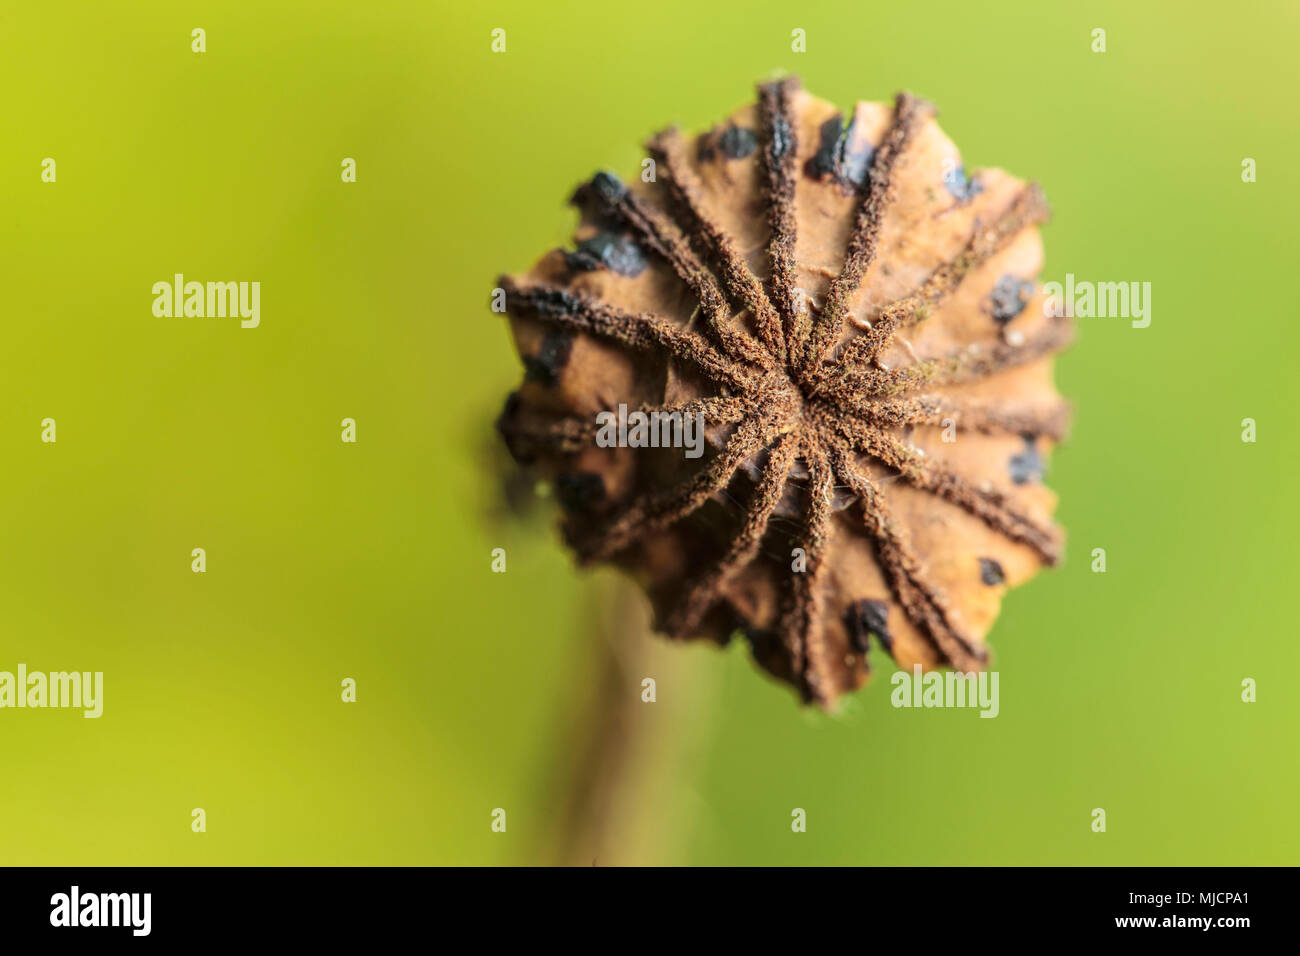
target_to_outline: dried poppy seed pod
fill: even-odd
[[[1051,315],[1036,280],[1043,260],[1038,229],[1048,212],[1040,191],[994,168],[968,176],[928,103],[901,93],[893,106],[862,102],[847,118],[788,79],[759,87],[758,102],[690,142],[671,129],[649,141],[657,182],[625,184],[604,172],[573,194],[582,218],[574,251],[554,251],[521,278],[500,280],[526,377],[498,422],[514,456],[550,476],[565,512],[564,534],[583,562],[613,561],[639,578],[654,604],[657,628],[678,637],[747,635],[758,663],[823,707],[862,684],[870,672],[871,636],[902,667],[980,669],[989,660],[984,638],[999,611],[1002,593],[1060,557],[1061,535],[1050,519],[1056,497],[1039,483],[1048,453],[1065,429],[1069,412],[1052,385],[1052,356],[1070,341],[1070,320]],[[695,459],[682,449],[599,441],[602,415],[623,407],[702,419],[708,448]]]

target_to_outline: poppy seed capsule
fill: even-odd
[[[1051,448],[1062,438],[1070,413],[1053,386],[1053,356],[1071,340],[1071,320],[1044,313],[1039,226],[1048,216],[1042,192],[998,169],[966,170],[927,102],[902,93],[891,106],[861,101],[847,117],[788,79],[760,86],[758,100],[692,141],[670,128],[647,143],[657,174],[650,184],[599,173],[572,196],[582,218],[572,250],[550,252],[522,277],[500,279],[516,343],[528,371],[498,423],[513,453],[540,470],[562,493],[565,536],[583,563],[615,563],[638,578],[652,601],[657,629],[679,638],[747,636],[758,664],[822,707],[863,684],[870,670],[871,634],[900,667],[981,669],[989,662],[985,640],[1005,592],[1059,559],[1063,538],[1051,520],[1056,498],[1040,481]],[[602,418],[620,408],[640,410],[653,422],[688,416],[704,422],[704,454],[691,456],[669,441],[602,440]]]

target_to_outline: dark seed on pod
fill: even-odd
[[[748,643],[752,659],[761,666],[769,670],[781,667],[786,653],[777,634],[770,629],[751,627],[743,627],[740,632]]]
[[[1044,462],[1040,456],[1033,437],[1029,436],[1024,436],[1025,447],[1022,451],[1012,456],[1008,463],[1008,470],[1012,481],[1018,485],[1027,484],[1041,479],[1045,471]]]
[[[845,621],[851,645],[857,652],[865,654],[869,648],[869,636],[875,634],[886,651],[892,650],[892,638],[888,629],[888,603],[884,601],[865,599],[852,604],[845,613]]]
[[[979,560],[981,581],[986,585],[991,586],[1002,585],[1005,581],[1005,574],[1001,565],[996,559],[980,556]]]
[[[994,321],[1000,324],[1006,324],[1023,312],[1034,291],[1034,283],[1011,274],[1001,276],[990,295],[989,306]]]
[[[574,271],[592,271],[604,267],[624,276],[635,277],[647,268],[646,258],[639,246],[627,237],[608,232],[601,232],[578,243],[575,252],[565,254],[566,265]]]
[[[626,195],[627,189],[618,177],[608,172],[602,171],[596,174],[591,181],[590,185],[596,192],[601,200],[608,204],[613,204],[619,202]]]
[[[525,466],[535,463],[537,456],[536,449],[528,442],[520,437],[512,426],[521,408],[521,400],[518,390],[510,392],[507,397],[502,411],[496,422],[497,431],[502,437],[510,454],[518,464]]]
[[[818,151],[805,163],[805,173],[813,178],[820,179],[832,178],[842,185],[860,187],[865,183],[874,150],[870,145],[851,152],[849,148],[853,138],[854,121],[844,124],[842,116],[838,114],[823,123],[820,129],[820,145]]]
[[[870,146],[854,151],[846,151],[842,160],[840,173],[838,177],[841,183],[860,188],[866,183],[870,167],[875,150]]]
[[[805,171],[809,176],[820,179],[834,174],[837,166],[837,158],[842,149],[845,132],[842,115],[837,114],[821,124],[820,133],[820,145],[818,151],[806,162]]]
[[[543,337],[538,353],[524,359],[526,380],[552,386],[557,385],[561,373],[569,358],[573,339],[571,334],[558,330],[548,330]]]
[[[731,159],[740,159],[748,157],[756,150],[758,143],[757,138],[753,131],[744,127],[730,125],[721,135],[719,139],[719,147],[724,155]]]
[[[604,481],[601,475],[591,472],[567,472],[557,476],[554,484],[556,497],[563,509],[568,513],[580,512],[589,510],[605,500],[606,492]]]
[[[983,191],[983,184],[977,180],[968,179],[965,171],[964,166],[957,166],[952,172],[944,176],[945,185],[950,193],[960,202],[964,203],[969,201]]]

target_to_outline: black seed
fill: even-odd
[[[1005,580],[1004,570],[998,561],[992,558],[980,557],[979,560],[981,581],[988,586],[995,586],[1003,584]]]
[[[645,270],[647,266],[646,258],[639,246],[626,237],[621,237],[608,248],[603,258],[610,269],[619,274],[631,277],[635,277]]]
[[[817,179],[832,178],[843,185],[861,187],[866,181],[871,160],[875,149],[868,144],[850,153],[849,146],[853,137],[854,121],[844,124],[842,116],[838,114],[823,123],[820,129],[820,149],[805,163],[805,171],[808,176]]]
[[[751,657],[759,666],[774,673],[788,672],[788,661],[786,649],[775,633],[770,630],[751,627],[743,627],[743,634],[750,647]]]
[[[845,613],[845,623],[853,649],[865,655],[869,649],[869,636],[874,633],[886,651],[892,653],[893,640],[888,629],[888,616],[889,606],[886,601],[865,599],[857,602],[849,606]]]
[[[625,196],[627,191],[625,186],[614,174],[602,171],[597,173],[593,178],[591,182],[592,187],[603,201],[612,204],[621,201]]]
[[[1013,482],[1018,485],[1023,485],[1041,479],[1045,471],[1044,464],[1040,456],[1032,436],[1023,436],[1025,443],[1024,450],[1011,457],[1008,463],[1008,471]]]
[[[568,361],[572,345],[573,338],[572,334],[562,330],[548,330],[543,337],[538,353],[534,356],[525,358],[525,378],[529,381],[539,382],[552,387],[558,383],[560,374]]]
[[[602,230],[616,233],[622,226],[616,214],[616,206],[626,198],[628,190],[621,180],[612,173],[601,171],[575,189],[569,200],[569,204],[583,211],[587,220],[596,223]]]
[[[647,263],[644,253],[629,237],[607,232],[601,232],[578,243],[575,252],[565,252],[566,266],[575,271],[592,271],[604,267],[624,276],[635,277],[645,270]]]
[[[599,255],[583,249],[585,244],[579,244],[574,252],[564,252],[565,264],[570,270],[579,271],[594,271],[602,267],[602,263]]]
[[[809,176],[820,179],[835,174],[838,157],[841,150],[844,133],[843,116],[837,113],[820,126],[820,144],[818,150],[807,162],[805,170]]]
[[[960,202],[967,202],[983,191],[983,184],[977,180],[968,180],[963,166],[959,166],[950,173],[944,176],[945,185],[949,192]]]
[[[1034,283],[1011,274],[1002,276],[997,282],[990,296],[990,310],[994,321],[1000,324],[1006,324],[1020,314],[1025,308],[1034,291]]]
[[[733,125],[729,125],[719,139],[719,146],[724,155],[731,159],[741,159],[747,157],[753,153],[757,147],[757,139],[754,133],[747,128]]]
[[[605,500],[606,492],[603,478],[598,474],[590,472],[571,472],[558,475],[554,484],[557,499],[566,512],[571,513],[589,510]]]
[[[511,456],[518,464],[526,466],[535,462],[537,457],[535,449],[531,443],[521,438],[511,426],[520,409],[520,397],[518,391],[512,391],[506,398],[503,410],[496,423],[497,430],[502,437]]]
[[[875,152],[874,147],[865,144],[855,151],[846,149],[842,158],[839,179],[842,183],[860,188],[866,183],[871,163]]]

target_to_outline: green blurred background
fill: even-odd
[[[71,711],[0,710],[0,864],[829,863],[833,864],[1300,863],[1297,675],[1294,426],[1296,136],[1294,64],[1300,9],[1288,1],[1232,3],[719,3],[137,2],[42,2],[0,11],[3,344],[0,348],[0,670],[104,670],[105,715],[96,722]],[[1081,342],[1059,362],[1058,385],[1077,405],[1076,429],[1049,476],[1071,541],[1067,564],[1009,596],[992,636],[1001,677],[1001,715],[891,709],[884,672],[836,718],[800,710],[791,694],[756,673],[743,648],[669,647],[637,635],[641,605],[609,575],[574,573],[545,511],[526,519],[504,511],[491,420],[521,372],[503,323],[486,308],[493,278],[570,239],[569,187],[598,167],[636,172],[643,135],[670,122],[702,128],[752,96],[753,82],[782,67],[841,106],[910,88],[933,99],[969,166],[998,165],[1043,183],[1054,208],[1044,276],[1153,282],[1153,321],[1141,331],[1118,319],[1081,320]],[[262,327],[244,331],[234,319],[155,319],[150,286],[172,276],[262,282]],[[619,722],[601,697],[602,671],[622,660],[634,709]],[[657,704],[636,701],[642,674],[659,678]],[[507,548],[508,573],[489,573],[494,547]],[[1090,572],[1091,548],[1107,549],[1108,573]],[[358,703],[339,702],[342,678],[358,681]],[[39,441],[44,417],[57,419],[57,445]],[[1244,677],[1259,681],[1258,703],[1240,702]],[[1241,182],[1242,158],[1258,160],[1258,183]],[[340,182],[342,158],[357,159],[358,182]],[[340,442],[342,418],[357,420],[357,444]],[[1090,831],[1092,807],[1107,809],[1107,833]],[[194,547],[207,549],[208,573],[190,572]],[[1244,417],[1258,420],[1258,443],[1240,441]],[[207,30],[207,53],[190,52],[192,28]],[[792,808],[807,810],[808,832],[791,833]],[[40,182],[43,158],[57,160],[57,184]],[[207,833],[190,832],[193,807],[207,810]],[[790,52],[791,29],[807,31],[807,53]],[[507,30],[507,53],[490,52],[492,29]],[[1107,30],[1107,53],[1090,52],[1096,27]],[[496,807],[508,811],[506,833],[489,828]],[[584,787],[616,795],[584,804]]]

